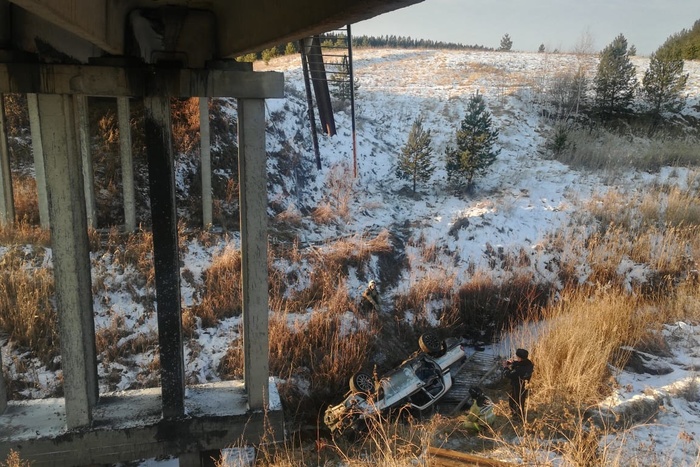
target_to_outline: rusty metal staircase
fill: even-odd
[[[349,24],[347,27],[330,31],[321,35],[311,36],[300,41],[300,48],[309,116],[316,159],[317,168],[321,169],[320,151],[318,144],[318,136],[314,108],[318,110],[322,131],[329,136],[335,136],[336,130],[332,97],[342,105],[349,104],[351,114],[353,146],[353,162],[355,177],[357,173],[354,90],[354,83],[352,59],[352,43],[351,28]],[[312,88],[316,104],[312,96]]]

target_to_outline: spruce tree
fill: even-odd
[[[512,48],[513,43],[511,38],[510,38],[509,34],[506,33],[502,38],[500,44],[499,51],[510,51]]]
[[[605,47],[601,53],[594,85],[596,95],[595,100],[596,107],[600,113],[605,115],[628,110],[633,100],[635,91],[637,87],[636,68],[631,62],[626,38],[621,34],[614,39],[612,43]]]
[[[448,147],[446,151],[446,166],[448,182],[457,188],[464,188],[469,189],[475,176],[485,174],[488,167],[492,165],[501,149],[493,149],[499,134],[497,129],[492,128],[491,114],[487,109],[482,95],[477,92],[471,96],[467,106],[467,111],[460,128],[456,133],[456,148]]]
[[[412,181],[412,189],[415,194],[417,182],[426,183],[431,177],[435,168],[432,158],[431,137],[431,130],[423,130],[422,120],[419,116],[414,122],[412,127],[409,133],[407,141],[402,150],[397,162],[396,174],[399,179]]]
[[[684,104],[684,98],[681,94],[686,85],[689,74],[683,74],[684,62],[679,51],[669,48],[660,48],[650,56],[649,67],[645,72],[642,82],[642,94],[651,114],[658,118],[663,112],[678,113]]]

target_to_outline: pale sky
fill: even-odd
[[[586,35],[592,39],[593,52],[599,52],[622,32],[629,44],[636,47],[638,55],[650,55],[671,35],[685,29],[691,29],[694,22],[700,18],[700,0],[435,0],[424,0],[423,2],[352,25],[352,34],[374,36],[393,35],[498,48],[502,37],[507,33],[513,41],[513,51],[537,51],[540,44],[544,44],[547,50],[571,51]]]

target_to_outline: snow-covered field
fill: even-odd
[[[582,58],[573,55],[419,50],[354,50],[354,70],[357,81],[357,179],[353,179],[353,152],[350,116],[345,112],[336,113],[337,136],[320,136],[322,170],[316,171],[306,115],[304,87],[299,56],[280,57],[268,65],[256,64],[256,71],[284,71],[286,98],[266,102],[270,125],[267,145],[272,154],[290,146],[302,153],[309,176],[293,197],[284,186],[272,186],[268,199],[291,210],[321,202],[328,194],[332,177],[348,180],[350,221],[321,226],[304,217],[299,235],[303,244],[322,244],[326,239],[371,233],[410,224],[413,238],[422,237],[442,251],[444,275],[454,277],[457,283],[468,279],[470,268],[485,266],[489,261],[488,248],[501,248],[506,252],[527,251],[538,274],[548,274],[542,265],[550,259],[538,247],[548,234],[562,228],[591,196],[617,185],[630,183],[640,189],[653,182],[686,183],[687,169],[665,169],[655,174],[631,172],[616,178],[613,186],[604,174],[577,171],[539,155],[548,125],[539,117],[538,92],[558,70],[574,69]],[[632,449],[629,454],[647,453],[651,465],[700,465],[700,380],[697,373],[700,366],[700,323],[670,323],[667,328],[672,354],[665,361],[672,371],[662,377],[621,372],[617,376],[618,386],[608,403],[622,405],[635,398],[658,397],[664,404],[655,422],[633,428],[625,441]],[[415,117],[422,116],[424,128],[431,131],[434,153],[438,160],[452,141],[470,96],[477,91],[484,96],[496,127],[500,130],[500,155],[485,177],[478,179],[476,190],[468,197],[456,197],[445,187],[445,171],[439,163],[431,182],[417,188],[422,193],[416,200],[400,193],[405,184],[394,176],[395,157],[404,145]],[[217,379],[215,371],[230,341],[238,336],[238,319],[230,318],[216,328],[204,330],[186,349],[187,374],[200,382]],[[114,288],[95,297],[96,327],[108,327],[118,315],[136,329],[156,329],[155,315],[139,325],[140,305],[133,302],[125,289]],[[184,265],[197,279],[223,244],[207,249],[192,243],[185,254]],[[688,101],[685,113],[700,117],[700,62],[686,62]],[[113,363],[99,370],[101,375],[122,373],[118,389],[128,388],[153,356],[146,354],[135,359],[133,368]],[[428,270],[420,264],[420,253],[406,248],[412,268],[393,290],[381,290],[384,295],[405,291],[423,275],[435,274],[435,264]],[[50,393],[57,375],[34,366],[35,388],[26,394],[37,397]],[[4,345],[2,358],[11,375],[15,373],[17,355]],[[633,61],[641,77],[649,60],[637,56]],[[106,257],[95,275],[115,273]],[[360,293],[363,283],[350,276],[347,289]],[[183,282],[183,304],[194,301],[190,286]],[[495,269],[493,274],[496,281],[508,272]],[[124,281],[129,279],[114,275],[108,281]],[[270,173],[276,170],[275,161],[269,163]],[[293,138],[300,132],[303,142]],[[462,226],[450,234],[456,223]]]

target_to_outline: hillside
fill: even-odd
[[[690,192],[696,210],[699,176],[696,165],[649,170],[617,167],[604,170],[579,169],[554,160],[544,147],[556,122],[542,116],[548,87],[559,72],[582,66],[594,71],[595,58],[570,55],[434,50],[357,49],[353,52],[357,86],[357,178],[353,174],[353,150],[349,110],[336,112],[337,136],[319,138],[322,168],[316,170],[299,56],[286,56],[255,65],[256,70],[283,71],[286,98],[266,101],[271,265],[271,366],[291,416],[307,423],[346,391],[347,377],[362,363],[386,369],[415,349],[415,334],[428,326],[488,341],[492,354],[507,356],[516,345],[536,345],[536,336],[529,341],[500,332],[523,308],[545,306],[572,282],[603,291],[617,286],[634,293],[661,274],[659,264],[647,264],[630,254],[622,254],[604,284],[594,262],[605,262],[577,246],[587,244],[611,206],[641,217],[633,200],[650,193]],[[157,385],[153,362],[157,357],[152,278],[128,261],[128,248],[93,252],[93,285],[96,328],[103,341],[99,368],[101,393]],[[182,283],[188,385],[240,376],[238,349],[240,310],[228,311],[215,318],[201,314],[213,289],[209,280],[226,268],[238,245],[237,232],[215,227],[210,233],[183,233]],[[463,116],[471,94],[482,93],[500,134],[498,159],[468,194],[457,194],[447,186],[443,156]],[[60,362],[46,364],[22,347],[2,345],[2,360],[17,386],[12,389],[14,398],[39,398],[60,394]],[[409,185],[395,176],[395,162],[416,116],[432,134],[436,170],[431,180],[412,194]],[[700,62],[686,62],[688,100],[682,117],[687,137],[673,136],[700,150]],[[368,279],[377,279],[385,307],[378,316],[361,316],[356,305]],[[677,360],[690,360],[677,368],[679,380],[697,381],[698,355],[683,343],[673,348]],[[669,379],[640,381],[620,373],[620,379],[631,388],[627,395],[616,395],[610,386],[599,390],[620,400],[634,397],[649,387],[669,386]],[[631,133],[599,149],[627,154],[654,145]],[[663,423],[677,423],[676,437],[658,438],[659,453],[679,442],[681,432],[697,434],[697,423],[684,416]],[[179,156],[178,190],[189,191],[197,149]],[[50,248],[19,246],[35,268],[50,268]],[[336,368],[326,351],[353,350],[355,360]],[[691,441],[678,458],[685,466],[697,459],[697,441]],[[685,245],[688,263],[697,266],[698,244],[690,241]],[[697,341],[697,323],[685,324],[684,339]],[[233,126],[235,102],[223,101],[223,111]],[[217,293],[234,296],[236,275]],[[639,57],[632,59],[641,78],[649,59]],[[700,398],[683,406],[683,410],[698,415]],[[296,345],[312,354],[295,361]],[[18,250],[8,245],[0,247],[2,256]],[[312,336],[300,344],[297,335]]]

